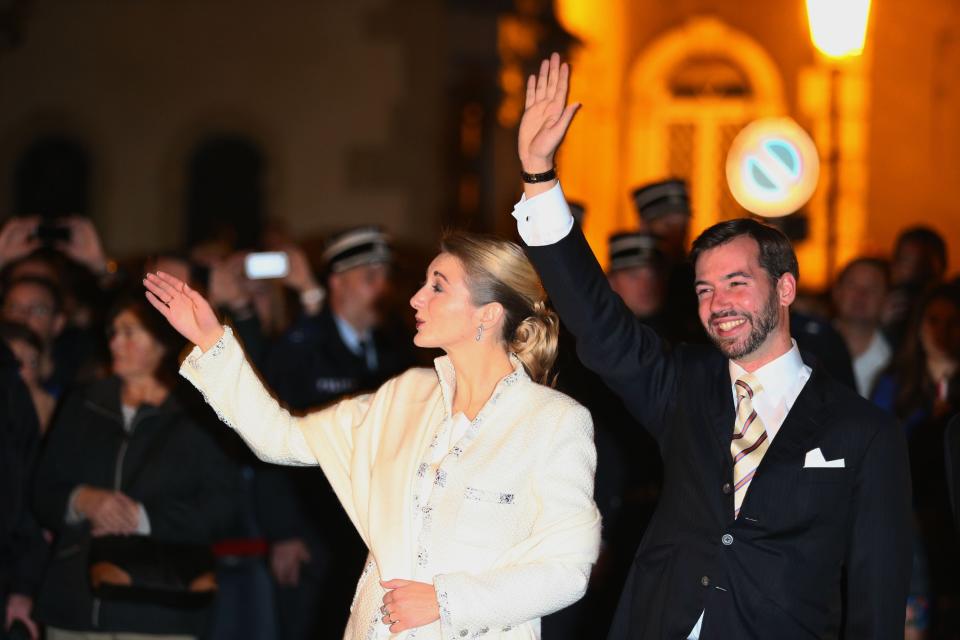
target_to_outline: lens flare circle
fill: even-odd
[[[816,188],[819,176],[819,157],[812,138],[791,118],[768,118],[755,121],[745,127],[733,141],[726,161],[726,175],[729,188],[735,200],[748,211],[764,217],[781,217],[795,212],[808,202]]]

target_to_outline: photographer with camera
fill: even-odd
[[[101,328],[103,310],[109,307],[123,280],[115,262],[108,258],[94,224],[87,217],[75,216],[47,220],[38,216],[12,217],[0,229],[0,269],[2,276],[4,301],[15,308],[18,303],[7,302],[21,281],[45,282],[42,288],[51,291],[57,307],[55,314],[48,317],[43,308],[50,303],[50,294],[32,291],[24,308],[3,311],[5,319],[27,325],[44,340],[42,381],[45,388],[56,396],[78,383],[88,382],[106,371],[107,351]]]

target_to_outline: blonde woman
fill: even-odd
[[[344,638],[455,639],[473,637],[512,639],[540,638],[540,618],[573,603],[583,595],[598,550],[600,519],[592,498],[595,458],[590,413],[571,399],[544,385],[556,353],[558,318],[545,307],[545,295],[537,276],[519,246],[502,240],[459,234],[446,237],[426,273],[426,281],[409,302],[416,312],[416,346],[445,350],[432,369],[413,369],[385,383],[375,393],[349,399],[303,417],[292,417],[269,395],[246,360],[230,330],[221,326],[203,297],[167,273],[149,274],[144,281],[148,299],[180,333],[197,345],[180,370],[202,393],[226,424],[238,431],[262,460],[289,465],[320,465],[370,552],[356,591]]]

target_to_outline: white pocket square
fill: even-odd
[[[844,458],[827,461],[819,447],[806,452],[804,468],[845,468]]]

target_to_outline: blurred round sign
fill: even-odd
[[[733,141],[726,161],[726,174],[729,187],[735,200],[748,211],[764,217],[780,217],[796,212],[810,199],[816,187],[819,173],[819,160],[817,150],[810,136],[791,118],[768,118],[755,121],[744,128]]]

